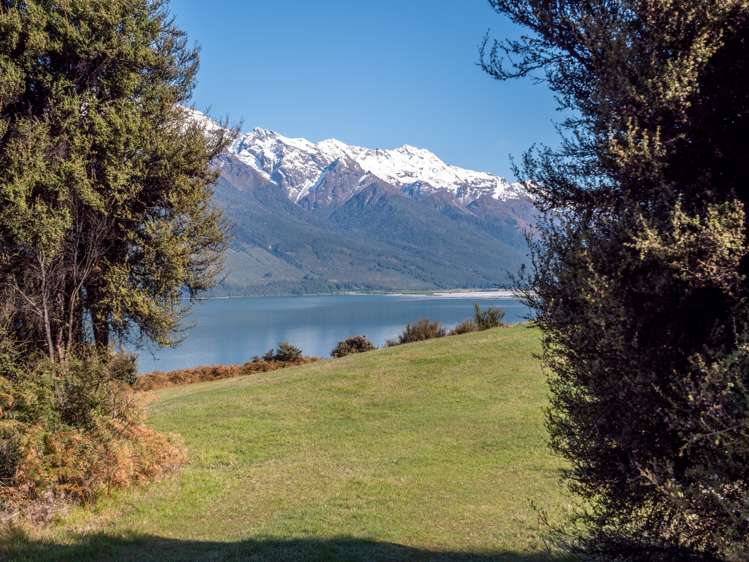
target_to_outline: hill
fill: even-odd
[[[292,560],[499,560],[525,562],[544,560],[538,517],[530,502],[557,518],[566,504],[557,481],[560,462],[546,450],[542,410],[547,392],[534,354],[539,350],[538,332],[523,325],[401,346],[261,375],[167,389],[152,394],[151,423],[161,430],[180,433],[186,441],[191,461],[176,476],[143,490],[124,492],[99,504],[94,512],[79,509],[49,531],[14,535],[11,559],[20,560]]]

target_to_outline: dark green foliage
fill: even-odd
[[[174,26],[162,0],[72,0],[64,2],[3,0],[0,4],[0,318],[18,340],[60,362],[78,346],[93,341],[106,348],[112,334],[123,337],[134,333],[162,344],[171,343],[184,309],[183,295],[194,296],[211,285],[219,268],[224,239],[219,213],[211,206],[212,184],[216,176],[209,163],[229,141],[226,132],[209,132],[192,122],[182,104],[188,103],[198,65],[197,51],[188,47],[184,34]]]
[[[485,310],[482,311],[480,306],[477,302],[474,306],[474,321],[479,331],[504,326],[503,319],[505,315],[505,311],[499,308],[493,307],[489,307]]]
[[[331,352],[330,355],[336,358],[345,356],[354,353],[360,353],[370,351],[375,349],[375,346],[364,336],[353,336],[339,342]]]
[[[479,329],[476,323],[473,319],[467,319],[456,325],[450,333],[450,335],[457,335],[474,332],[478,331]]]
[[[532,248],[533,270],[525,280],[526,299],[536,312],[536,322],[544,331],[545,359],[551,371],[552,404],[548,418],[553,447],[571,463],[566,476],[572,490],[587,500],[571,548],[597,559],[636,560],[749,560],[749,351],[749,296],[746,204],[749,200],[749,80],[749,4],[741,0],[547,2],[539,0],[491,0],[492,6],[529,30],[527,38],[483,46],[484,69],[499,79],[532,74],[543,76],[572,116],[564,124],[569,133],[560,150],[540,149],[527,153],[520,172],[547,215]]]
[[[283,362],[293,362],[302,358],[302,350],[285,341],[280,343],[274,357],[275,360]]]
[[[25,355],[26,357],[25,349],[9,337],[6,330],[0,327],[0,377],[4,377],[10,379],[14,379],[21,375],[22,371],[22,366]]]
[[[466,320],[458,324],[450,333],[450,335],[456,335],[489,329],[504,326],[503,319],[506,313],[502,309],[495,307],[490,307],[485,310],[481,309],[480,305],[477,302],[474,306],[474,318]]]
[[[91,429],[95,425],[97,418],[104,418],[116,413],[121,407],[115,403],[120,394],[111,391],[118,382],[111,368],[113,362],[118,370],[122,360],[116,357],[102,357],[101,353],[89,350],[70,360],[62,370],[52,363],[41,360],[29,374],[51,384],[54,394],[51,411],[55,413],[56,419],[43,420],[44,423],[54,427],[58,423],[78,428]]]
[[[409,343],[421,341],[434,338],[442,337],[446,335],[446,331],[439,322],[432,322],[427,319],[422,319],[412,324],[408,324],[395,342],[389,341],[387,345],[393,345]]]
[[[278,348],[269,350],[263,357],[264,360],[269,361],[276,361],[286,363],[300,361],[302,358],[302,350],[299,348],[288,343],[285,341],[279,344]]]
[[[109,360],[109,371],[113,379],[132,386],[136,383],[138,377],[137,368],[137,355],[121,352],[119,353],[114,353]]]
[[[211,205],[212,187],[216,174],[210,163],[226,145],[232,133],[204,130],[183,106],[189,102],[198,63],[197,52],[174,25],[163,0],[0,0],[0,327],[0,462],[3,472],[0,491],[4,509],[48,498],[85,500],[114,487],[155,478],[181,461],[183,455],[167,438],[147,429],[129,387],[136,379],[134,359],[110,353],[110,338],[148,338],[159,344],[172,344],[185,308],[183,296],[193,297],[211,286],[220,267],[224,236],[220,215]]]

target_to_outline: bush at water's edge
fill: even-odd
[[[247,375],[278,370],[283,368],[310,363],[318,360],[317,358],[301,356],[301,351],[293,346],[281,344],[277,350],[272,350],[261,357],[256,357],[244,364],[228,365],[202,366],[193,368],[163,372],[156,371],[139,376],[134,386],[137,390],[146,391],[154,390],[173,386],[206,382]]]
[[[115,489],[157,480],[183,463],[187,457],[179,437],[158,433],[145,425],[142,405],[127,380],[133,369],[123,366],[130,359],[105,351],[88,349],[58,365],[44,359],[24,361],[8,347],[0,350],[0,520],[28,519],[38,522],[46,521],[66,505],[89,502]]]

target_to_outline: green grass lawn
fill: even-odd
[[[529,561],[546,560],[536,508],[544,509],[552,520],[560,516],[568,503],[558,484],[560,461],[547,452],[543,413],[547,390],[534,353],[539,351],[538,332],[523,325],[392,348],[260,375],[155,391],[149,419],[157,429],[182,434],[189,452],[189,463],[174,476],[141,490],[122,492],[87,509],[78,509],[47,530],[19,531],[8,540],[12,560],[249,560],[486,560]]]

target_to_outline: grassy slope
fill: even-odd
[[[144,490],[121,493],[97,506],[95,515],[82,509],[48,532],[16,537],[16,558],[36,560],[183,560],[187,559],[372,560],[499,560],[526,561],[543,559],[537,517],[531,502],[557,517],[565,504],[557,480],[560,463],[546,450],[542,411],[546,390],[534,354],[539,348],[537,332],[524,326],[515,327],[413,344],[267,374],[162,390],[151,407],[151,421],[157,428],[182,434],[189,448],[190,464],[174,477]]]

